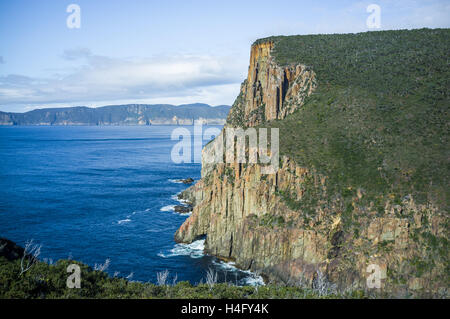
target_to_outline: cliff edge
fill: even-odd
[[[360,34],[275,37],[259,40],[252,46],[248,76],[228,116],[226,127],[275,127],[280,129],[280,168],[275,174],[264,175],[259,164],[226,163],[210,164],[204,160],[214,150],[215,140],[203,149],[202,179],[182,195],[195,204],[193,213],[174,235],[177,242],[188,243],[206,234],[205,252],[226,260],[234,260],[239,268],[260,271],[270,281],[294,285],[314,285],[322,275],[336,290],[373,289],[376,293],[389,296],[448,296],[448,230],[447,195],[448,159],[441,147],[448,139],[447,127],[449,98],[445,66],[445,53],[450,47],[448,29],[373,32]],[[377,287],[368,283],[372,278]],[[433,87],[429,81],[440,84]]]

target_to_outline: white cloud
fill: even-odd
[[[420,28],[424,27],[435,28],[448,28],[450,21],[450,3],[446,1],[429,1],[424,3],[422,2],[413,1],[410,3],[409,14],[405,15],[398,19],[397,23],[406,27],[407,28]]]
[[[327,5],[322,4],[321,10],[315,13],[314,23],[308,23],[304,21],[284,21],[278,24],[279,28],[278,33],[290,34],[345,33],[353,33],[371,31],[367,27],[366,20],[370,14],[366,10],[369,5],[376,4],[380,6],[381,10],[381,30],[424,28],[448,28],[450,24],[450,2],[447,0],[429,0],[425,1],[409,0],[364,0],[341,5],[336,7],[332,10],[327,9]]]
[[[201,55],[182,55],[166,57],[137,58],[121,59],[95,55],[87,49],[66,50],[61,56],[71,63],[79,65],[74,69],[61,73],[50,78],[32,78],[20,75],[14,75],[0,76],[0,104],[3,110],[7,107],[16,109],[20,105],[34,105],[38,106],[59,105],[69,106],[74,105],[96,105],[100,102],[108,102],[116,104],[120,101],[128,103],[143,103],[148,100],[157,103],[169,103],[166,101],[176,101],[180,103],[201,102],[213,104],[231,104],[238,93],[239,85],[244,78],[247,65],[243,63],[237,64],[232,57]]]

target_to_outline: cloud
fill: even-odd
[[[307,23],[310,21],[284,21],[282,25],[285,29],[278,33],[298,34],[298,30],[302,30],[302,34],[333,33],[351,33],[371,31],[376,31],[367,27],[366,21],[370,14],[366,10],[369,5],[376,4],[380,6],[381,12],[381,30],[424,28],[448,28],[450,23],[450,5],[449,1],[435,0],[420,1],[414,0],[366,0],[362,1],[355,1],[337,6],[331,11],[328,4],[322,3],[319,11],[313,11],[314,17],[314,23]]]
[[[423,27],[436,28],[446,28],[449,26],[450,18],[450,3],[443,1],[431,1],[425,2],[411,1],[408,15],[402,15],[402,16],[397,23],[408,28],[419,28]],[[397,7],[400,4],[396,3]],[[407,5],[405,2],[405,6]]]
[[[76,60],[82,58],[86,58],[93,55],[92,54],[90,50],[91,49],[85,48],[75,48],[77,49],[73,49],[65,50],[62,55],[63,58],[70,61],[72,60]]]
[[[231,103],[238,94],[239,86],[245,75],[246,64],[240,65],[231,57],[204,55],[182,55],[162,57],[118,59],[94,54],[88,49],[82,48],[64,51],[61,58],[78,65],[64,73],[47,78],[35,78],[14,74],[0,77],[0,105],[50,105],[62,103],[66,105],[80,104],[87,105],[96,104],[100,101],[123,101],[134,102],[147,100],[158,101],[176,100],[182,103],[191,102],[193,97],[200,102],[219,104]],[[220,93],[220,88],[226,88],[227,97]],[[184,102],[183,97],[190,100]],[[215,102],[214,97],[219,98]]]

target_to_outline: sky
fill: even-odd
[[[360,1],[242,0],[206,0],[69,0],[1,0],[0,5],[0,111],[24,112],[37,108],[79,106],[95,107],[114,104],[181,104],[198,102],[213,105],[232,104],[239,92],[240,83],[246,78],[251,44],[258,38],[275,35],[334,33],[351,33],[381,30],[423,28],[448,28],[450,24],[450,0],[380,0]],[[380,7],[380,28],[369,28],[366,21],[371,14],[366,8],[374,3]],[[71,3],[80,7],[80,28],[69,28],[67,22],[73,11],[66,12]]]

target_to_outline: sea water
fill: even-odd
[[[173,207],[179,203],[176,195],[188,187],[177,180],[190,177],[199,180],[201,165],[197,163],[174,164],[171,159],[171,149],[178,141],[171,140],[171,133],[177,126],[26,126],[0,127],[0,237],[8,238],[23,246],[28,239],[42,245],[41,260],[52,261],[69,258],[83,262],[93,267],[110,259],[108,274],[131,278],[138,281],[156,282],[156,273],[167,270],[170,274],[169,279],[177,277],[178,282],[186,280],[194,284],[204,281],[207,269],[212,268],[218,272],[219,281],[227,281],[238,285],[262,283],[262,279],[248,272],[238,270],[230,263],[226,264],[203,253],[204,239],[185,245],[174,243],[174,233],[190,214],[176,214]],[[192,132],[194,127],[185,126]]]

